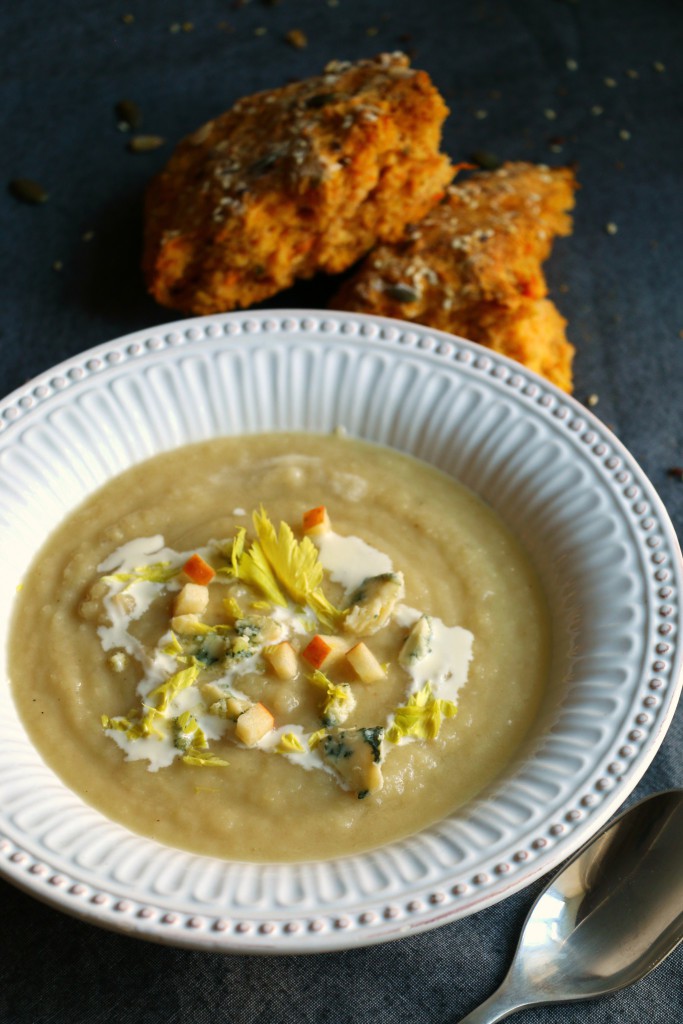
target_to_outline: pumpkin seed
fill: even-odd
[[[142,120],[141,112],[137,104],[133,101],[124,99],[118,102],[115,106],[115,113],[117,120],[119,130],[123,131],[136,130],[140,127]]]
[[[332,93],[322,93],[314,95],[304,102],[307,109],[318,109],[336,101],[339,99],[339,94],[331,92]]]
[[[9,182],[9,190],[14,197],[24,202],[36,205],[41,204],[46,202],[48,198],[48,193],[38,182],[28,179],[15,179]]]
[[[299,29],[292,29],[286,33],[285,38],[288,43],[293,47],[299,49],[307,48],[308,43],[308,39],[305,33]]]
[[[479,150],[472,153],[471,159],[480,168],[484,170],[494,170],[499,169],[502,165],[501,159],[492,152],[483,150]]]
[[[270,152],[255,161],[248,169],[248,173],[255,177],[259,177],[271,170],[275,165],[279,157],[278,152]]]
[[[399,303],[409,303],[416,302],[419,297],[418,293],[412,288],[403,284],[397,284],[386,287],[386,293],[388,297]]]
[[[165,144],[165,139],[159,136],[153,135],[141,135],[131,138],[128,144],[128,149],[132,152],[146,152],[158,149]]]

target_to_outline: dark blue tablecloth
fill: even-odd
[[[575,392],[580,401],[597,395],[595,410],[633,452],[659,491],[680,533],[683,522],[683,482],[667,471],[683,464],[683,288],[681,283],[683,44],[683,8],[674,0],[420,0],[284,0],[277,2],[90,0],[6,0],[0,11],[3,178],[36,178],[50,194],[43,206],[26,205],[6,192],[0,195],[0,390],[5,393],[67,356],[130,331],[176,318],[147,297],[138,271],[142,193],[146,182],[164,163],[174,142],[244,94],[317,72],[329,58],[352,59],[402,47],[431,74],[453,110],[445,131],[445,145],[455,159],[485,149],[504,159],[578,163],[581,184],[573,236],[558,243],[548,269],[553,296],[570,323],[569,334],[577,348]],[[0,1020],[9,1024],[109,1024],[121,1020],[144,1024],[278,1024],[344,1022],[384,1024],[455,1021],[492,991],[505,974],[522,921],[541,883],[460,923],[379,947],[317,956],[263,958],[204,954],[155,946],[71,920],[0,881]],[[526,1010],[519,1021],[676,1024],[683,1019],[682,950],[635,987],[597,1002]],[[632,798],[683,783],[683,718],[680,711],[660,751]],[[113,111],[117,100],[136,100],[147,131],[169,140],[161,150],[132,155]],[[314,282],[276,303],[319,306],[327,300],[324,286]],[[284,37],[292,28],[304,31],[308,45],[296,49]]]

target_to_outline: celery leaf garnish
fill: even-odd
[[[321,622],[333,629],[342,614],[331,604],[322,591],[323,567],[319,560],[318,550],[308,536],[297,542],[289,525],[281,520],[278,533],[262,506],[253,516],[254,527],[261,547],[278,581],[294,602],[303,606],[310,606]]]
[[[393,723],[386,733],[386,738],[393,743],[398,743],[404,737],[429,740],[438,737],[443,719],[453,717],[457,711],[457,707],[453,702],[434,698],[428,681],[422,689],[409,697],[407,704],[396,709]]]

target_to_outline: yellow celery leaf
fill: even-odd
[[[279,587],[267,560],[258,544],[254,543],[245,551],[246,528],[240,526],[232,542],[230,553],[230,566],[218,570],[219,574],[230,576],[252,585],[259,589],[274,603],[285,606],[287,602]],[[226,602],[226,609],[232,612],[232,608]],[[225,599],[230,601],[235,599]]]
[[[146,708],[145,714],[140,718],[137,711],[129,712],[128,716],[118,716],[111,718],[105,715],[100,716],[103,728],[108,731],[122,731],[126,733],[126,739],[135,740],[148,737],[152,735],[158,738],[163,738],[163,733],[154,726],[154,719],[159,713],[155,708]]]
[[[101,722],[103,729],[117,731],[127,731],[131,726],[130,720],[124,716],[118,716],[111,718],[103,713],[101,716]]]
[[[225,635],[229,634],[232,628],[227,624],[220,624],[210,625],[198,620],[193,622],[188,622],[186,626],[180,630],[181,634],[189,636],[196,635],[208,635],[212,634]]]
[[[410,696],[406,705],[398,707],[394,714],[394,721],[385,734],[390,743],[398,743],[404,737],[429,740],[437,737],[440,730],[443,718],[452,718],[457,712],[457,707],[453,702],[434,698],[428,681],[421,690]]]
[[[223,599],[223,606],[227,614],[236,620],[244,618],[244,613],[238,601],[234,596],[231,596]]]
[[[205,750],[208,746],[208,742],[205,734],[194,715],[189,711],[185,711],[173,721],[175,736],[174,741],[174,745],[179,749],[186,752],[192,747],[196,750]]]
[[[170,704],[181,691],[193,685],[199,674],[201,666],[195,661],[192,665],[174,674],[164,683],[150,692],[149,696],[152,697],[160,696],[160,701],[155,710],[161,712],[165,712],[168,708]]]
[[[319,688],[327,691],[333,684],[331,680],[320,670],[316,669],[308,676],[308,680]]]
[[[246,528],[240,527],[237,532],[231,546],[230,559],[231,564],[229,572],[237,578],[239,574],[239,565],[244,549],[246,534]]]
[[[184,650],[176,634],[172,632],[172,638],[161,651],[166,655],[173,656],[182,655],[184,654]]]
[[[323,737],[327,735],[328,729],[322,728],[309,735],[308,740],[308,745],[311,750],[315,749],[319,744],[323,738]]]
[[[280,741],[275,749],[279,753],[283,754],[296,753],[304,753],[304,748],[298,737],[295,733],[288,733],[281,736]]]
[[[138,582],[167,583],[181,572],[181,566],[172,567],[169,561],[164,561],[136,567],[132,572],[124,572],[102,577],[106,581],[124,582],[130,584]]]
[[[318,589],[310,593],[307,599],[307,603],[314,612],[318,619],[328,630],[333,631],[337,629],[345,613],[334,606],[324,594],[322,590]]]
[[[278,533],[262,505],[253,515],[254,528],[263,551],[278,581],[296,604],[310,606],[320,620],[333,628],[341,617],[341,613],[331,604],[322,591],[323,567],[319,560],[318,550],[308,536],[297,542],[289,525],[281,520]]]
[[[273,603],[283,607],[287,607],[287,601],[278,584],[275,576],[261,546],[258,542],[253,542],[248,551],[244,552],[239,562],[239,579],[259,589]]]
[[[183,755],[182,760],[185,764],[206,767],[227,767],[230,763],[207,750],[199,750],[191,746],[188,751]]]
[[[138,711],[129,711],[128,720],[129,723],[126,729],[126,738],[132,741],[149,738],[151,735],[160,740],[164,737],[164,733],[155,726],[155,719],[164,717],[157,709],[143,704],[144,713],[141,718]]]

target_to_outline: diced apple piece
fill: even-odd
[[[201,686],[201,692],[205,701],[210,702],[214,702],[225,698],[226,695],[225,690],[213,683],[206,683]]]
[[[305,535],[312,536],[318,536],[326,533],[331,530],[331,526],[328,514],[325,506],[320,506],[307,511],[303,516],[303,531]]]
[[[182,588],[175,599],[174,610],[174,616],[181,616],[189,614],[200,615],[206,610],[209,600],[209,594],[208,587],[194,583],[187,583]]]
[[[263,653],[265,658],[279,679],[286,680],[294,679],[298,673],[298,664],[296,652],[292,646],[288,641],[283,641],[275,645],[269,646],[264,648]]]
[[[302,652],[302,657],[311,665],[315,668],[321,668],[325,661],[332,652],[332,648],[322,636],[316,634]]]
[[[227,713],[236,720],[240,716],[252,707],[254,706],[248,699],[232,695],[224,699]]]
[[[345,654],[348,661],[361,681],[365,683],[373,683],[385,678],[385,672],[377,658],[367,646],[364,642],[361,641],[353,647]]]
[[[274,718],[268,709],[261,703],[256,703],[240,715],[235,726],[235,737],[247,746],[254,746],[274,727]]]
[[[219,718],[235,722],[243,714],[253,706],[251,702],[245,699],[236,697],[234,695],[226,696],[224,692],[219,691],[219,696],[215,698],[209,693],[208,686],[202,688],[203,695],[207,700],[211,700],[208,709],[209,714]],[[212,689],[218,689],[216,686]]]
[[[201,624],[197,615],[193,614],[175,615],[171,620],[171,629],[176,633],[182,635],[196,635],[201,632]]]
[[[302,652],[302,657],[315,669],[326,669],[340,660],[346,652],[348,643],[339,637],[316,634]]]
[[[194,553],[186,562],[182,568],[187,577],[195,584],[206,585],[215,577],[215,571],[198,553]]]

